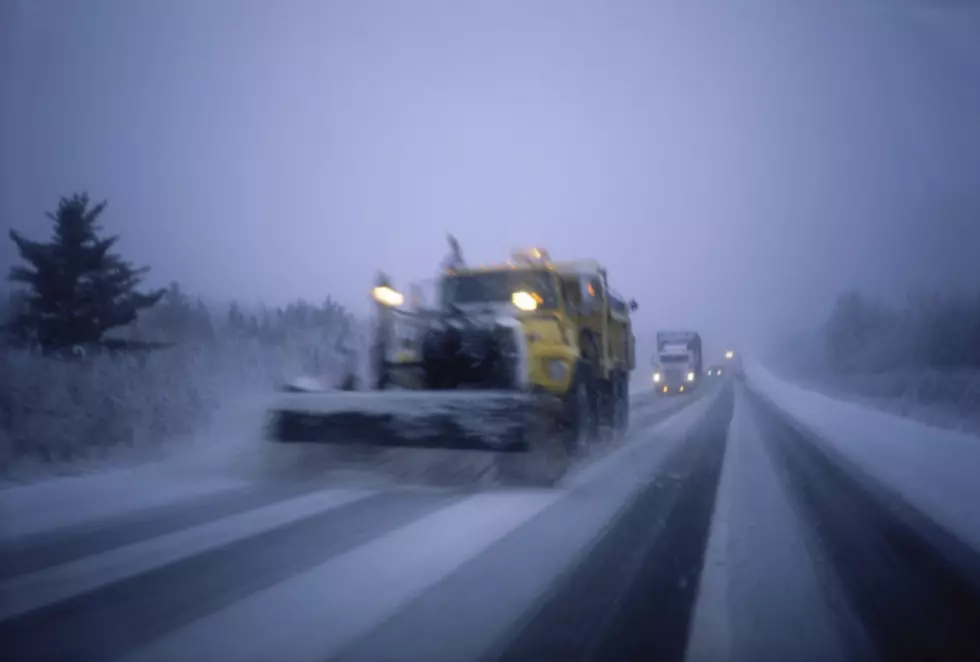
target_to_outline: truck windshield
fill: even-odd
[[[690,357],[687,355],[668,355],[662,356],[660,358],[661,363],[666,364],[674,364],[687,363],[690,361]]]
[[[554,277],[550,271],[523,270],[512,270],[456,275],[443,278],[441,290],[441,298],[443,306],[452,304],[493,303],[509,303],[514,292],[526,291],[539,296],[539,308],[550,309],[557,307],[557,300]]]

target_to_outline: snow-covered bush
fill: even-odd
[[[902,305],[888,304],[851,292],[839,299],[820,336],[804,336],[771,357],[767,363],[778,373],[802,385],[936,424],[980,430],[980,296],[947,296],[911,297]]]
[[[13,474],[20,466],[44,464],[57,470],[125,453],[151,457],[169,443],[190,437],[205,428],[216,412],[245,398],[264,393],[301,374],[313,374],[336,382],[356,360],[355,369],[363,370],[365,334],[358,322],[338,307],[329,318],[321,314],[295,321],[293,309],[254,313],[241,330],[219,323],[204,337],[192,336],[167,347],[143,353],[100,354],[92,352],[84,359],[47,356],[22,348],[0,347],[0,474]],[[132,330],[144,339],[154,336],[145,328]],[[352,357],[337,349],[343,345],[349,347]],[[309,307],[315,312],[323,307]]]
[[[910,298],[905,306],[892,306],[856,293],[849,293],[839,298],[824,330],[827,365],[835,372],[842,375],[913,369],[945,371],[949,370],[980,369],[980,293],[973,296],[935,296]]]

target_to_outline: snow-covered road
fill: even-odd
[[[846,433],[881,415],[798,391],[751,364],[745,381],[722,382],[685,401],[639,395],[629,441],[580,465],[554,490],[427,486],[407,483],[362,484],[320,477],[291,481],[183,473],[174,467],[75,478],[0,492],[5,535],[0,545],[0,647],[7,659],[138,660],[430,661],[595,659],[736,660],[973,659],[980,655],[980,559],[970,541],[975,534],[962,504],[970,455],[945,432],[886,417],[876,424],[897,447],[897,461],[869,464],[867,447],[886,442]],[[914,484],[895,466],[922,442],[930,445],[927,484],[949,463],[944,483],[932,489]],[[930,437],[895,436],[898,426]],[[827,426],[827,417],[850,425]]]
[[[575,467],[559,490],[505,490],[495,487],[440,488],[407,482],[367,482],[309,475],[290,482],[279,472],[264,481],[251,474],[187,472],[180,462],[37,484],[0,491],[0,514],[5,522],[0,550],[0,649],[17,659],[132,659],[321,660],[336,656],[354,659],[474,659],[506,639],[519,618],[597,538],[634,494],[643,489],[664,459],[715,404],[716,392],[709,390],[701,398],[660,400],[641,393],[634,404],[635,432],[628,442]],[[215,455],[206,455],[207,464],[215,468]]]

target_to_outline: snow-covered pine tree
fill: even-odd
[[[12,329],[19,338],[34,341],[48,350],[101,342],[107,330],[133,323],[140,310],[154,306],[163,295],[164,289],[145,293],[137,291],[149,267],[136,267],[111,251],[119,237],[102,237],[98,219],[107,206],[105,201],[90,207],[88,195],[84,193],[61,199],[56,212],[46,214],[55,226],[49,242],[32,241],[11,230],[10,236],[25,263],[11,268],[8,279],[27,287],[25,307],[11,323]]]

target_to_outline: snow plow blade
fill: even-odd
[[[269,409],[266,436],[270,441],[282,443],[301,443],[481,451],[497,453],[529,453],[553,436],[557,441],[562,407],[554,396],[502,391],[385,391],[351,392],[284,392]]]

